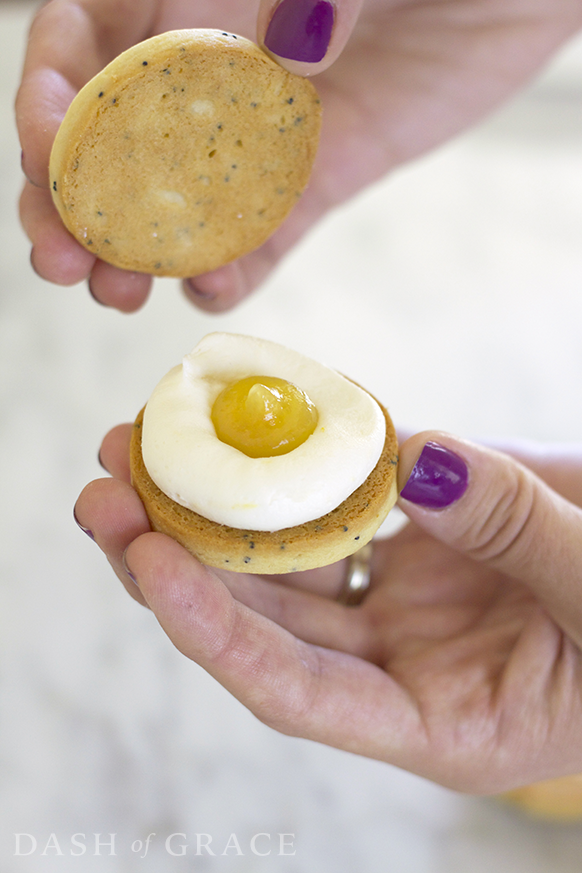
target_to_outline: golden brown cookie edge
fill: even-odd
[[[336,562],[352,554],[372,539],[397,499],[397,480],[398,444],[393,424],[387,411],[380,405],[386,420],[386,439],[380,459],[364,483],[338,507],[319,519],[277,532],[242,530],[215,523],[180,505],[165,495],[151,479],[144,465],[141,450],[141,432],[144,409],[140,411],[133,426],[130,451],[131,482],[143,502],[152,528],[173,538],[186,548],[204,564],[237,572],[276,574],[312,569]]]
[[[49,173],[51,196],[64,225],[80,244],[94,254],[71,220],[62,195],[62,179],[70,154],[83,134],[83,130],[91,124],[95,93],[108,88],[132,70],[136,58],[151,48],[157,52],[174,51],[178,45],[188,41],[189,47],[203,52],[208,44],[208,36],[235,36],[245,51],[287,78],[296,79],[301,88],[310,89],[317,104],[319,100],[315,87],[309,80],[295,75],[283,69],[257,45],[246,38],[210,28],[169,31],[149,38],[129,48],[117,56],[90,80],[75,96],[57,132],[51,152],[49,163]],[[187,278],[229,263],[257,249],[277,230],[295,206],[296,200],[289,202],[287,209],[272,226],[266,229],[264,236],[252,245],[199,268],[192,265],[183,265],[173,269],[162,269],[155,275],[179,278]],[[151,272],[143,263],[114,255],[113,259],[101,250],[96,256],[119,268],[139,272]],[[321,108],[319,108],[316,134],[313,138],[312,156],[300,186],[302,194],[307,186],[318,145],[321,128]]]

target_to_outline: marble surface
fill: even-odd
[[[400,424],[409,428],[439,427],[470,436],[576,440],[581,435],[582,319],[582,41],[574,42],[534,85],[478,129],[399,172],[326,220],[283,265],[257,296],[233,313],[217,317],[201,314],[185,302],[175,282],[158,281],[151,301],[139,314],[124,316],[94,304],[84,287],[58,288],[41,281],[29,267],[29,247],[18,224],[19,150],[11,112],[31,5],[0,1],[0,363],[0,702],[0,869],[6,873],[172,871],[275,871],[279,873],[491,873],[574,873],[582,868],[582,826],[541,824],[488,800],[461,796],[391,767],[271,732],[171,646],[151,615],[129,600],[94,545],[73,525],[72,506],[83,484],[102,473],[95,459],[102,434],[116,422],[131,419],[159,377],[208,331],[216,328],[260,334],[294,346],[350,374],[383,398]],[[210,834],[215,854],[195,855],[197,834]],[[278,834],[294,834],[294,844],[279,855]],[[15,833],[29,834],[16,856]],[[175,832],[187,835],[170,843],[171,856],[163,842]],[[115,833],[115,856],[107,843]]]

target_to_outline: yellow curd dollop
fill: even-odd
[[[239,380],[226,387],[217,397],[212,407],[211,418],[219,439],[252,458],[274,457],[288,453],[304,443],[316,428],[319,416],[315,406],[303,390],[287,380],[270,376],[250,376]]]

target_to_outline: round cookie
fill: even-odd
[[[301,571],[330,564],[348,556],[370,541],[397,499],[397,480],[398,446],[393,424],[386,410],[381,407],[386,419],[386,437],[384,447],[377,465],[362,485],[335,509],[318,519],[276,532],[242,530],[215,523],[184,507],[167,497],[150,478],[142,459],[141,444],[142,410],[134,423],[130,452],[132,483],[144,504],[152,529],[170,536],[186,548],[204,564],[233,571],[273,574]]]
[[[226,32],[202,29],[167,32],[142,42],[121,54],[85,85],[72,102],[55,138],[50,161],[50,182],[53,199],[66,227],[81,244],[102,260],[125,269],[163,276],[188,277],[212,270],[259,247],[285,219],[308,182],[319,139],[322,112],[316,90],[308,80],[288,73],[248,39]]]

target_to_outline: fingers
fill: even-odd
[[[347,562],[342,562],[316,570],[282,576],[260,578],[248,575],[228,573],[221,575],[233,595],[248,606],[276,621],[301,638],[323,645],[340,648],[367,657],[369,632],[365,625],[365,615],[344,608],[328,599],[335,599],[345,576]],[[80,526],[93,537],[105,553],[129,591],[135,595],[135,583],[127,585],[128,579],[123,560],[123,553],[136,534],[149,530],[141,502],[124,488],[119,488],[103,480],[99,483],[93,483],[82,493],[75,510],[75,515]],[[125,484],[130,482],[129,447],[132,424],[122,424],[112,429],[103,440],[99,455],[100,463],[111,475]]]
[[[121,424],[112,429],[106,436],[103,441],[99,453],[99,460],[102,466],[115,478],[128,483],[130,482],[129,448],[132,429],[132,424]]]
[[[205,274],[184,280],[183,289],[187,298],[199,308],[205,311],[218,313],[231,309],[244,299],[259,283],[261,277],[252,277],[249,282],[240,260],[239,260]]]
[[[505,441],[501,444],[486,443],[490,446],[508,454],[529,468],[544,480],[551,488],[576,505],[582,508],[582,476],[580,472],[582,468],[582,445],[578,443],[560,443],[544,444],[523,440],[509,442]]]
[[[132,428],[132,424],[123,424],[112,429],[104,438],[99,454],[100,463],[115,478],[97,480],[86,486],[77,500],[74,511],[74,516],[78,524],[99,546],[105,554],[114,571],[130,595],[145,606],[145,600],[128,574],[124,562],[124,553],[132,540],[151,529],[142,503],[130,484],[129,455],[129,444]]]
[[[202,666],[263,721],[282,732],[307,737],[343,748],[378,757],[399,756],[405,737],[410,750],[421,733],[418,716],[407,695],[380,669],[351,655],[306,644],[272,621],[234,599],[215,573],[201,565],[176,543],[160,534],[149,534],[134,541],[127,550],[127,563],[147,602],[171,640],[181,652]]]
[[[355,25],[363,0],[279,0],[261,0],[257,23],[258,43],[283,66],[291,72],[304,76],[310,76],[324,71],[337,59],[344,47]]]
[[[401,448],[401,463],[399,472],[400,506],[413,521],[441,542],[527,585],[541,601],[557,622],[578,644],[582,643],[582,511],[559,495],[531,471],[508,456],[438,432],[426,432],[410,438]],[[582,481],[582,465],[577,472],[577,479]]]
[[[209,273],[188,279],[184,283],[184,293],[197,307],[209,312],[219,313],[231,309],[252,293],[268,276],[286,254],[334,203],[329,197],[325,180],[321,173],[321,167],[326,161],[318,155],[315,162],[312,178],[308,187],[285,221],[261,247],[234,262]]]
[[[84,280],[88,277],[95,262],[95,258],[74,240],[65,228],[55,208],[49,191],[26,182],[20,200],[20,216],[25,231],[32,244],[31,263],[36,272],[43,278],[61,285],[69,286]]]
[[[279,622],[304,639],[317,639],[321,645],[346,647],[363,655],[368,632],[362,628],[355,634],[352,627],[351,642],[349,642],[346,626],[348,618],[344,609],[337,604],[332,604],[332,620],[324,621],[322,613],[336,597],[346,573],[345,561],[317,570],[281,576],[260,578],[243,574],[221,574],[232,594],[243,603]],[[123,562],[123,553],[134,536],[149,530],[141,502],[129,495],[125,488],[109,487],[106,479],[97,484],[91,483],[79,499],[75,512],[78,523],[97,541],[125,583],[128,579]],[[100,463],[112,476],[125,484],[130,483],[129,446],[132,424],[122,424],[112,429],[104,438],[99,454]]]
[[[151,280],[147,277],[114,269],[99,261],[72,238],[61,222],[50,195],[48,172],[51,147],[60,124],[76,92],[114,56],[146,33],[153,4],[147,0],[137,5],[127,0],[108,0],[77,2],[70,0],[51,0],[40,8],[31,25],[22,79],[15,105],[17,125],[22,149],[22,167],[27,179],[21,199],[21,221],[33,246],[31,258],[33,268],[42,278],[60,285],[72,285],[91,277],[91,292],[101,302],[127,312],[140,308],[147,296]]]
[[[57,70],[41,67],[32,70],[24,76],[16,99],[15,111],[22,151],[22,168],[26,176],[34,185],[49,189],[49,159],[53,141],[68,107],[76,93],[76,89]]]
[[[89,285],[92,296],[103,305],[113,307],[122,312],[129,313],[138,310],[147,301],[153,282],[152,276],[141,273],[123,270],[97,259],[90,274]]]
[[[122,270],[98,260],[77,242],[65,228],[53,204],[50,192],[27,181],[23,189],[20,201],[20,216],[25,231],[32,244],[31,262],[35,272],[44,279],[59,285],[70,286],[88,279],[91,292],[94,298],[104,305],[114,307],[123,312],[129,313],[139,309],[146,301],[152,285],[152,277],[144,274]]]
[[[111,479],[100,479],[92,482],[84,488],[75,505],[74,515],[78,524],[99,546],[105,554],[114,571],[130,595],[145,606],[145,600],[127,572],[124,561],[124,553],[134,539],[144,533],[150,531],[150,526],[142,504],[133,488],[127,483]]]
[[[48,169],[50,152],[55,135],[69,105],[79,88],[114,56],[133,42],[150,35],[155,7],[150,1],[139,4],[139,10],[128,0],[108,0],[77,2],[70,0],[51,0],[39,10],[31,28],[23,76],[16,103],[16,115],[23,153],[22,166],[30,184],[25,187],[21,202],[21,218],[33,246],[32,265],[40,277],[57,284],[72,285],[89,278],[90,291],[97,301],[125,312],[134,312],[146,302],[152,282],[151,277],[119,270],[97,260],[66,231],[53,205],[48,189]],[[184,282],[185,294],[200,308],[212,313],[232,309],[261,284],[283,256],[331,204],[324,187],[315,183],[319,173],[315,170],[313,183],[282,228],[260,249],[234,263]],[[319,61],[300,61],[297,69],[305,75],[323,71],[339,55],[355,23],[362,0],[353,0],[332,5],[325,0],[304,7],[305,0],[292,0],[301,30],[301,15],[308,18],[304,22],[305,38],[310,45],[314,24],[325,44],[324,58]],[[264,35],[271,21],[287,15],[285,3],[276,7],[263,2],[260,8],[257,31]],[[287,58],[281,62],[288,67],[298,63]]]
[[[48,166],[51,147],[59,125],[75,93],[114,56],[137,39],[146,27],[152,4],[147,0],[139,4],[129,3],[125,0],[103,0],[99,2],[68,0],[51,0],[42,6],[33,19],[29,35],[22,79],[16,100],[16,120],[24,157],[25,173],[34,184],[48,186]]]
[[[272,577],[259,577],[245,574],[216,572],[233,597],[240,603],[272,621],[299,639],[311,644],[341,651],[369,660],[370,653],[374,651],[372,639],[375,635],[371,632],[364,612],[352,609],[307,590],[303,590]]]

